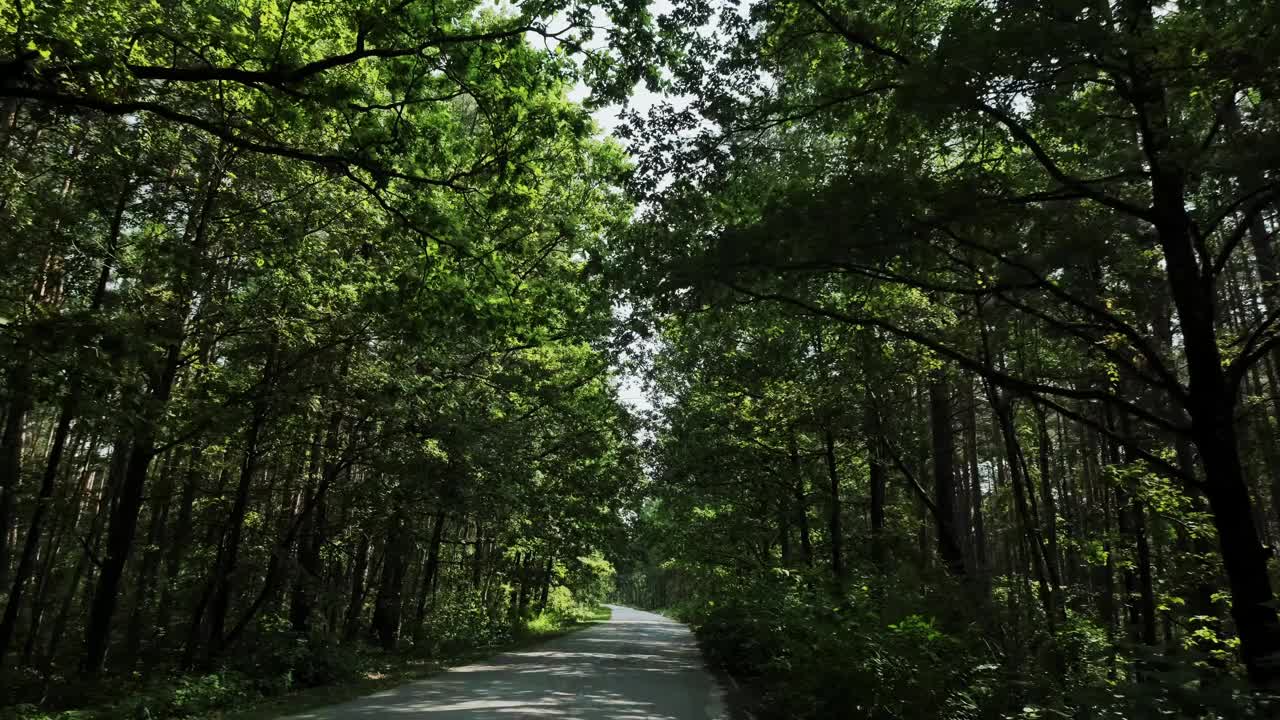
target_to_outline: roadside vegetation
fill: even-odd
[[[464,624],[482,614],[465,608],[441,609],[440,622],[453,624],[444,642],[435,645],[409,646],[390,653],[366,644],[340,645],[320,651],[286,632],[274,638],[272,646],[256,648],[252,653],[228,659],[226,665],[207,673],[177,673],[161,671],[120,679],[78,699],[79,709],[49,710],[32,705],[9,707],[0,712],[2,720],[193,720],[216,717],[226,720],[267,720],[341,702],[432,676],[449,668],[504,652],[523,649],[609,619],[612,611],[598,603],[602,596],[575,598],[566,586],[553,587],[545,606],[530,608],[527,617],[505,627]]]

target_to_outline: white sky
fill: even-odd
[[[618,125],[620,106],[611,106],[594,111],[592,115],[604,135],[611,135]],[[650,91],[642,83],[633,88],[629,104],[631,108],[644,112],[654,105],[662,96]],[[668,13],[674,8],[671,0],[654,0],[649,3],[649,12],[655,18]],[[580,82],[569,92],[569,99],[578,102],[583,101],[589,93],[588,88]],[[593,23],[599,28],[607,28],[611,23],[601,12],[597,11],[593,16]],[[588,49],[599,49],[605,45],[604,30],[599,30]]]
[[[635,411],[641,412],[653,409],[653,404],[643,387],[641,377],[623,370],[617,374],[619,400]],[[592,114],[602,136],[612,136],[619,123],[622,107],[614,105],[595,110]],[[652,92],[641,83],[634,88],[628,103],[630,109],[645,113],[662,98],[659,94]],[[671,0],[653,0],[649,6],[650,12],[655,18],[671,11],[673,7]],[[589,89],[580,81],[569,93],[569,100],[581,102],[589,95]],[[608,26],[610,20],[598,11],[592,20],[597,26],[603,28]],[[595,48],[603,47],[605,40],[602,32],[598,32],[590,47]],[[620,305],[614,307],[615,314],[625,315],[630,309]],[[638,342],[631,346],[640,350]],[[552,30],[558,29],[559,25],[551,25]]]

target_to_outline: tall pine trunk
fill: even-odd
[[[839,474],[838,473],[834,437],[830,427],[826,426],[823,431],[824,437],[825,457],[829,481],[829,520],[828,529],[830,549],[831,571],[837,582],[842,582],[845,577],[842,522],[842,511]]]
[[[966,574],[964,555],[956,530],[956,491],[954,457],[955,453],[954,434],[952,426],[950,388],[944,376],[940,372],[929,385],[929,420],[931,435],[932,465],[934,484],[935,521],[937,528],[938,553],[949,573],[962,579]]]
[[[37,548],[56,488],[56,480],[71,430],[71,425],[78,411],[84,390],[84,375],[79,372],[73,372],[69,387],[62,401],[48,456],[46,460],[33,512],[10,590],[4,615],[0,623],[0,663],[7,653],[14,631],[28,581],[34,567]],[[124,213],[133,189],[128,183],[120,194],[113,213],[104,252],[102,266],[88,310],[90,317],[98,314],[104,301],[120,236]],[[7,455],[12,449],[21,452],[20,427],[17,441],[9,437],[10,428],[6,422],[4,446],[4,462],[14,474],[20,466],[20,461]],[[4,512],[0,510],[0,528],[7,528]],[[15,404],[11,411],[21,410],[21,405]],[[0,564],[4,564],[4,554],[0,552]],[[14,415],[13,420],[20,421],[22,415]]]

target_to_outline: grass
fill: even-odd
[[[589,622],[604,622],[610,620],[612,615],[612,611],[610,608],[603,606],[597,606],[590,611]]]
[[[541,613],[530,620],[520,634],[526,640],[536,642],[556,637],[611,618],[612,612],[609,608],[602,606],[596,606],[590,609],[580,612],[568,618],[564,618],[548,613]]]

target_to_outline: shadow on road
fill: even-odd
[[[719,687],[704,669],[693,636],[684,626],[653,614],[617,607],[611,621],[531,649],[497,656],[491,660],[450,670],[442,675],[344,704],[293,716],[291,720],[365,720],[371,718],[429,718],[433,720],[514,720],[524,718],[576,718],[584,720],[719,720],[725,716]]]

